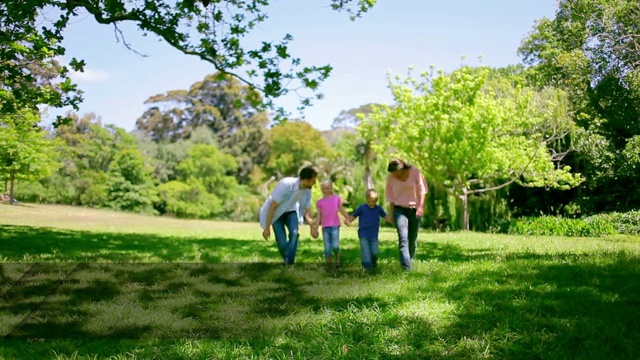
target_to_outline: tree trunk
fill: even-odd
[[[371,165],[373,161],[373,150],[371,146],[371,142],[370,140],[366,142],[365,147],[364,160],[365,158],[365,181],[366,189],[372,189],[374,186],[372,174],[371,169]]]
[[[466,188],[462,189],[463,194],[459,196],[462,201],[462,207],[461,228],[462,230],[469,231],[469,218],[468,197],[468,192]]]
[[[12,172],[10,175],[10,193],[9,200],[10,204],[14,204],[14,198],[15,180],[15,174]]]
[[[364,179],[366,187],[366,189],[372,189],[374,185],[373,182],[372,174],[369,166],[367,165],[365,168],[365,174]]]
[[[266,182],[261,185],[262,192],[265,197],[268,197],[269,193],[269,191],[268,187],[270,183],[276,180],[276,176],[271,176]]]

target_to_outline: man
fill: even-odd
[[[307,166],[300,169],[298,177],[286,177],[280,180],[271,194],[262,207],[260,213],[260,224],[263,230],[263,239],[268,240],[271,234],[270,230],[272,226],[277,245],[285,265],[294,265],[299,236],[299,224],[303,222],[303,216],[311,227],[312,236],[317,236],[317,231],[310,211],[311,203],[311,188],[316,184],[317,172],[313,166]]]

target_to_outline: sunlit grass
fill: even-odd
[[[281,268],[273,240],[263,241],[258,224],[179,220],[69,207],[34,205],[15,206],[1,205],[0,263],[0,358],[109,359],[318,359],[323,358],[382,359],[522,359],[533,358],[600,359],[634,359],[640,356],[640,308],[640,238],[627,236],[592,238],[534,237],[468,233],[421,233],[414,271],[406,274],[399,268],[394,231],[386,228],[382,230],[380,267],[375,274],[361,272],[355,228],[342,228],[343,267],[340,271],[326,270],[322,262],[322,241],[309,239],[308,229],[303,229],[296,268]]]

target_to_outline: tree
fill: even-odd
[[[54,151],[55,142],[46,138],[46,133],[39,128],[32,125],[37,122],[38,116],[28,108],[16,114],[0,117],[0,174],[5,183],[6,191],[6,183],[10,184],[9,192],[12,199],[14,198],[15,180],[35,180],[45,177],[51,173],[58,165]]]
[[[108,196],[106,205],[114,209],[142,213],[155,214],[153,206],[157,196],[156,191],[151,180],[148,169],[144,166],[144,161],[140,153],[135,149],[124,149],[118,153],[110,165],[108,182],[106,187]]]
[[[179,164],[178,169],[181,175],[180,177],[186,181],[194,179],[203,184],[206,191],[223,199],[230,198],[228,194],[232,192],[238,185],[235,179],[232,175],[236,167],[236,161],[232,156],[222,153],[213,145],[195,144],[189,151],[188,157]]]
[[[266,135],[268,120],[266,113],[254,105],[250,99],[254,97],[260,99],[259,94],[229,75],[220,73],[206,76],[204,80],[193,84],[189,90],[176,90],[150,97],[145,103],[152,105],[136,122],[137,130],[158,142],[172,142],[189,138],[195,129],[205,126],[212,131],[220,149],[234,156],[238,164],[236,175],[242,183],[248,183],[251,174],[256,166],[264,165],[268,150]]]
[[[272,99],[284,95],[293,89],[310,90],[311,95],[301,95],[301,108],[310,105],[313,98],[322,97],[317,92],[320,83],[328,77],[331,71],[330,65],[301,67],[301,60],[289,54],[289,44],[294,38],[287,33],[280,42],[264,41],[254,48],[247,48],[245,37],[268,17],[266,0],[146,0],[142,1],[114,0],[99,1],[89,0],[25,0],[21,1],[7,1],[0,3],[0,16],[3,26],[0,38],[0,58],[12,60],[0,63],[0,71],[5,89],[2,95],[12,94],[23,102],[33,106],[44,101],[59,106],[66,103],[57,99],[49,99],[46,89],[37,87],[33,78],[23,73],[24,66],[17,60],[34,58],[41,59],[64,54],[65,49],[61,44],[64,30],[73,18],[82,12],[86,12],[101,24],[112,25],[120,38],[125,39],[117,24],[126,21],[134,22],[145,34],[155,34],[178,50],[211,63],[218,71],[233,75],[265,95],[267,105],[272,105]],[[338,11],[348,11],[354,20],[375,5],[376,0],[330,0],[331,7]],[[40,11],[52,8],[61,13],[58,19],[39,28],[35,26]],[[61,85],[63,92],[73,91],[73,87],[67,77]],[[70,65],[76,70],[81,70],[84,64],[75,60]],[[241,69],[248,69],[244,75],[237,73]],[[39,90],[23,93],[26,88]],[[64,70],[61,75],[65,77],[69,74]],[[75,104],[73,98],[68,104]]]
[[[49,201],[60,203],[101,207],[108,206],[109,192],[108,183],[114,173],[112,168],[120,153],[126,150],[136,149],[135,138],[123,130],[112,125],[103,126],[99,117],[92,113],[80,117],[75,114],[67,114],[68,123],[60,125],[52,131],[54,136],[62,141],[65,145],[59,147],[58,151],[63,165],[59,170],[49,181],[48,187],[50,188],[51,194]]]
[[[93,114],[87,114],[81,117],[74,114],[66,114],[69,122],[56,127],[50,134],[55,140],[54,156],[46,153],[39,155],[55,161],[57,170],[36,182],[24,182],[19,195],[32,201],[99,207],[108,207],[143,212],[153,212],[144,207],[153,201],[153,193],[147,189],[147,180],[151,179],[145,166],[138,163],[138,156],[142,156],[137,148],[135,138],[123,130],[112,125],[103,126],[99,118]],[[133,172],[136,166],[140,166],[140,171],[145,171],[145,181],[141,181]],[[133,204],[138,200],[138,205]]]
[[[565,189],[578,185],[582,179],[579,174],[571,174],[568,167],[561,166],[562,153],[554,156],[549,144],[567,134],[572,126],[566,115],[566,101],[562,92],[550,88],[540,92],[526,87],[516,86],[508,79],[496,77],[489,79],[490,69],[465,66],[448,75],[440,71],[436,77],[424,73],[417,79],[411,77],[389,82],[396,106],[379,106],[358,128],[359,132],[376,136],[378,140],[374,147],[379,152],[389,152],[417,165],[433,183],[442,184],[454,195],[461,199],[462,229],[469,229],[468,196],[496,190],[515,182],[528,186],[546,186]]]
[[[539,87],[550,85],[565,90],[569,95],[572,117],[581,129],[572,136],[571,141],[577,152],[566,161],[586,176],[587,182],[579,190],[577,200],[585,212],[616,211],[634,208],[638,202],[637,182],[617,174],[625,173],[626,159],[622,154],[629,141],[635,136],[640,135],[640,51],[640,3],[635,0],[560,0],[554,18],[541,18],[532,30],[523,40],[519,52],[526,64],[532,67],[532,77]]]
[[[165,208],[168,213],[181,217],[208,218],[233,214],[239,209],[251,211],[242,203],[244,199],[252,200],[246,189],[237,183],[233,175],[237,165],[235,160],[231,155],[225,154],[218,150],[215,145],[207,144],[194,144],[188,151],[188,156],[177,165],[177,179],[160,185],[158,189],[162,200],[165,204]]]
[[[291,120],[279,124],[270,129],[269,135],[270,155],[265,168],[277,178],[284,176],[297,176],[299,168],[306,162],[313,162],[317,159],[323,157],[331,157],[332,150],[320,131],[312,127],[309,123],[299,120]]]
[[[550,85],[564,89],[568,92],[577,123],[586,129],[602,130],[611,137],[629,137],[640,132],[640,128],[637,124],[639,108],[631,105],[640,88],[640,31],[637,24],[640,23],[640,3],[634,0],[607,1],[603,0],[564,0],[559,2],[555,18],[551,19],[544,18],[539,20],[533,30],[524,38],[518,51],[526,64],[534,66],[536,72],[531,72],[539,85],[544,86]],[[634,124],[629,125],[629,119],[634,119]],[[607,122],[599,122],[603,117]],[[624,146],[624,141],[617,144]]]
[[[68,67],[59,65],[53,58],[64,54],[64,48],[59,44],[62,39],[61,26],[68,21],[68,17],[63,16],[50,28],[43,27],[39,29],[36,26],[37,6],[35,1],[22,1],[18,2],[1,2],[0,7],[0,60],[0,113],[7,115],[17,114],[26,109],[37,112],[37,105],[44,105],[56,107],[73,106],[76,110],[78,104],[81,100],[81,93],[69,78],[69,67],[78,72],[83,69],[84,63],[75,59],[71,60]],[[59,117],[58,123],[62,122]]]
[[[364,182],[367,189],[373,188],[374,186],[372,171],[373,162],[376,160],[376,154],[373,148],[373,144],[375,140],[375,135],[373,132],[365,131],[361,131],[359,134],[359,138],[355,145],[355,150],[360,156],[365,166]],[[363,119],[367,119],[369,115],[373,113],[375,108],[378,104],[369,103],[356,108],[341,112],[338,117],[335,118],[332,126],[333,128],[346,127],[358,127]]]
[[[207,126],[202,126],[194,129],[188,139],[179,140],[175,142],[155,142],[143,135],[137,132],[137,146],[145,159],[146,164],[152,169],[153,177],[157,184],[165,183],[179,178],[178,165],[189,156],[189,151],[194,145],[199,144],[211,145],[216,146],[217,153],[217,142],[215,134]]]
[[[362,105],[356,108],[341,111],[339,115],[333,120],[332,127],[333,129],[340,128],[355,128],[360,124],[360,120],[359,116],[362,115],[367,116],[372,113],[374,108],[378,104],[371,103],[367,103],[369,104]]]

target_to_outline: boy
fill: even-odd
[[[368,189],[365,194],[366,199],[366,203],[361,205],[356,209],[348,220],[347,225],[351,223],[355,218],[359,217],[358,233],[361,249],[361,257],[362,265],[365,270],[369,270],[376,267],[379,251],[378,237],[381,218],[385,218],[387,215],[383,208],[377,204],[378,200],[378,193],[373,189]]]

